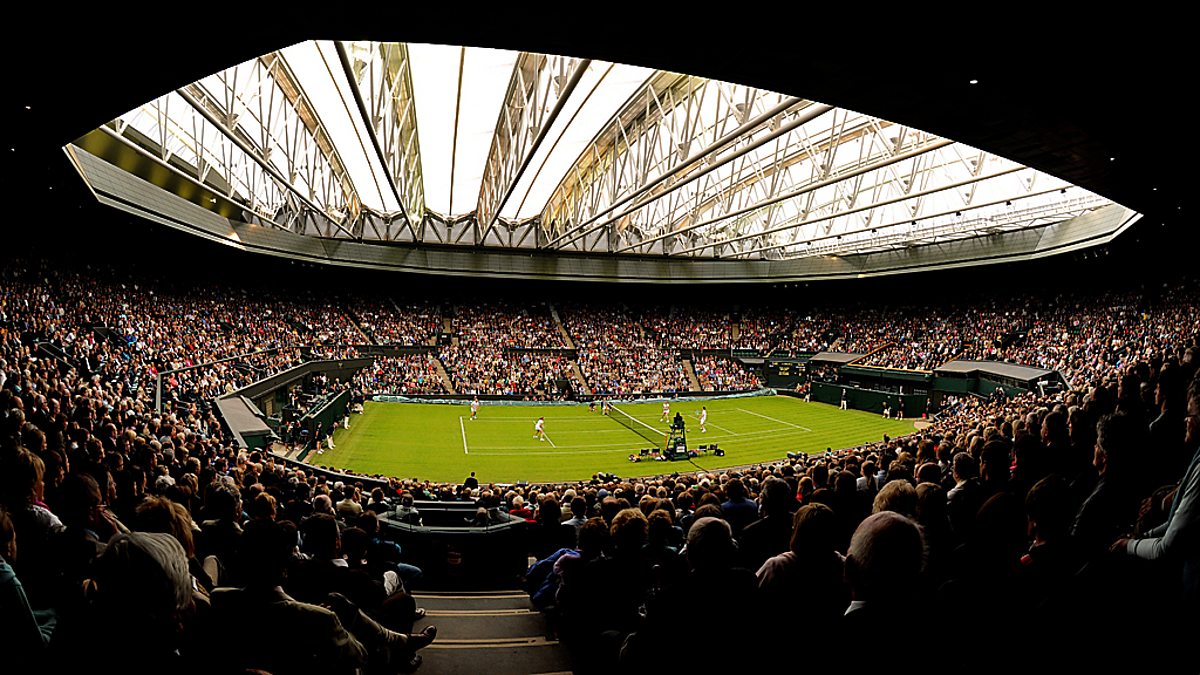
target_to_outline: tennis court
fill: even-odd
[[[716,444],[727,453],[722,457],[703,454],[690,462],[628,461],[630,454],[662,445],[662,435],[668,432],[669,420],[663,422],[661,402],[618,405],[610,417],[581,405],[532,406],[482,405],[475,421],[466,405],[367,402],[363,415],[351,416],[351,429],[336,431],[335,448],[308,458],[311,463],[363,472],[444,481],[458,481],[474,470],[484,482],[579,480],[602,471],[626,477],[727,467],[781,459],[789,452],[816,452],[855,445],[912,431],[912,421],[885,420],[872,413],[839,410],[835,407],[781,396],[768,396],[671,403],[671,417],[680,412],[686,422],[689,449]],[[545,416],[545,441],[538,441],[533,432],[539,416]],[[702,405],[708,408],[707,433],[700,432],[697,418]]]

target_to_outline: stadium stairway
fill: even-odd
[[[683,359],[683,366],[692,391],[702,391],[700,383],[696,374],[692,359]]]
[[[532,607],[527,594],[519,590],[477,592],[421,592],[416,594],[417,603],[427,610],[426,617],[413,629],[418,631],[431,624],[438,626],[437,640],[421,651],[423,663],[418,672],[424,675],[483,673],[490,675],[569,673],[571,669],[567,649],[556,640],[548,637],[549,632],[543,615]]]
[[[589,394],[594,393],[576,360],[572,360],[570,363],[572,372],[583,392]]]
[[[447,390],[450,394],[457,394],[457,393],[452,380],[448,374],[440,358],[436,358],[434,362],[437,368],[438,374]]]
[[[561,320],[560,316],[553,304],[549,304],[549,310],[552,318],[568,349],[576,349],[575,345],[572,339]]]
[[[875,349],[869,351],[861,357],[848,362],[850,364],[857,364],[867,360],[876,354],[890,350],[898,346],[896,342],[888,342],[883,345]]]
[[[375,340],[370,337],[363,328],[357,315],[353,312],[346,310],[344,313],[357,333],[363,337],[363,344],[375,344]]]

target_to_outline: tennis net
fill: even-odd
[[[658,448],[665,448],[668,441],[668,434],[646,423],[639,420],[625,412],[618,407],[614,405],[611,408],[613,412],[612,418],[627,428],[636,433]]]

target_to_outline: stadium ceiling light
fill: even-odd
[[[969,84],[974,85],[978,84],[980,80],[976,79],[971,79],[969,82]]]

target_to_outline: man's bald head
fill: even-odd
[[[881,511],[866,518],[854,532],[846,557],[846,577],[855,600],[872,601],[894,601],[910,597],[915,592],[916,582],[924,564],[925,550],[923,535],[918,525],[909,518],[891,511]]]

